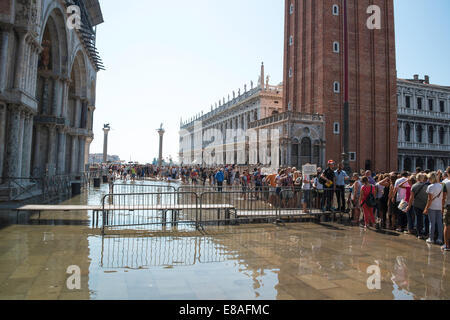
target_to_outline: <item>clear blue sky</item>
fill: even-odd
[[[102,124],[110,122],[112,129],[109,140],[109,154],[116,154],[128,161],[150,162],[158,155],[158,136],[156,130],[163,123],[166,130],[164,155],[177,159],[179,122],[202,111],[208,111],[211,105],[252,81],[257,82],[261,61],[265,63],[266,73],[270,74],[272,85],[282,82],[284,15],[284,0],[195,0],[191,1],[179,0],[166,1],[144,0],[132,0],[125,2],[118,0],[100,0],[105,22],[97,28],[97,45],[107,70],[99,73],[97,87],[97,107],[94,117],[94,127],[95,139],[91,146],[91,153],[101,153],[103,146]],[[409,78],[414,74],[429,74],[432,83],[450,85],[450,37],[449,0],[395,0],[397,59],[398,77]]]

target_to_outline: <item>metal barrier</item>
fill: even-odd
[[[200,201],[200,215],[197,224],[200,227],[211,224],[226,224],[235,223],[240,221],[257,220],[279,220],[278,209],[279,204],[275,196],[270,195],[270,191],[259,191],[242,189],[240,192],[205,192],[199,195]]]
[[[168,192],[163,193],[147,193],[109,194],[104,196],[102,200],[102,232],[104,235],[106,229],[117,230],[121,230],[133,227],[139,231],[166,231],[168,227],[177,228],[182,224],[191,225],[195,228],[199,210],[197,194],[193,193]],[[153,228],[158,225],[162,226],[162,228]]]
[[[341,213],[340,219],[350,211],[335,210],[327,211],[325,207],[327,203],[327,197],[333,197],[328,201],[330,206],[336,203],[335,190],[329,189],[319,192],[315,189],[309,190],[301,190],[294,187],[273,188],[269,187],[263,187],[256,189],[243,188],[239,191],[226,191],[222,192],[212,191],[193,192],[198,190],[190,187],[191,192],[182,192],[174,190],[167,192],[127,193],[111,194],[104,196],[102,200],[103,222],[102,233],[107,229],[116,229],[134,227],[138,230],[153,231],[167,231],[167,225],[179,231],[179,225],[189,225],[198,229],[208,225],[215,224],[219,225],[253,221],[280,221],[285,217],[320,217],[324,214],[333,214],[333,219],[337,218],[335,213]],[[125,188],[131,186],[130,192],[141,186],[148,189],[161,188],[171,189],[171,186],[151,185],[120,185]],[[143,226],[154,226],[159,224],[163,228],[142,229]]]
[[[55,176],[47,177],[43,178],[43,195],[45,200],[49,201],[62,195],[67,195],[71,193],[71,186],[72,176],[68,175],[59,175]]]
[[[63,196],[68,196],[71,192],[71,182],[79,178],[78,180],[82,185],[86,185],[88,182],[82,173],[77,175],[73,174],[71,175],[58,175],[46,176],[38,178],[25,178],[15,177],[1,178],[2,183],[0,191],[0,201],[22,201],[39,198],[39,201],[46,203],[54,200]]]
[[[304,217],[321,217],[319,216],[325,212],[321,208],[316,206],[316,202],[315,195],[322,195],[313,190],[304,190],[293,187],[292,188],[284,189],[280,191],[278,195],[280,204],[279,213],[281,218],[287,217],[289,218],[297,217],[295,218]]]
[[[279,193],[280,209],[280,216],[314,216],[319,217],[324,214],[333,214],[333,219],[334,221],[338,212],[340,216],[341,221],[344,214],[348,214],[350,219],[350,208],[343,209],[346,205],[349,192],[349,189],[344,189],[343,194],[343,199],[341,194],[342,190],[330,189],[303,189],[292,187],[293,188],[284,189]]]
[[[111,269],[118,269],[122,268],[133,269],[140,269],[144,267],[185,266],[191,266],[200,263],[206,263],[221,262],[226,260],[227,253],[223,247],[216,243],[209,237],[179,237],[174,239],[173,237],[146,237],[122,236],[109,236],[103,237],[102,242],[100,267]]]
[[[115,183],[111,184],[110,191],[112,194],[116,193],[120,194],[137,193],[158,193],[177,192],[177,189],[173,186],[164,185],[150,184],[127,184]]]
[[[221,187],[220,187],[216,185],[209,186],[195,185],[181,185],[176,189],[180,192],[194,192],[198,193],[211,192],[238,192],[242,190],[242,186],[231,186],[225,185]]]
[[[28,199],[28,198],[41,197],[44,195],[44,178],[31,178],[9,177],[1,177],[2,184],[2,188],[0,197],[0,201],[16,201]]]

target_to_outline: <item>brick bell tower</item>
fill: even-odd
[[[398,138],[395,40],[393,0],[285,0],[284,84],[284,105],[287,110],[304,113],[318,113],[325,116],[326,126],[326,158],[339,162],[344,160],[343,154],[348,154],[351,170],[369,169],[388,172],[397,169],[398,163],[397,156]]]

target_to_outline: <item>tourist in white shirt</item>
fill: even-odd
[[[304,174],[303,176],[302,174],[302,200],[303,212],[305,213],[309,213],[309,210],[306,208],[311,208],[310,196],[311,192],[311,186],[312,180],[311,180],[309,175]]]
[[[324,202],[324,187],[320,180],[321,169],[319,168],[318,169],[318,175],[314,178],[313,183],[313,187],[315,190],[317,197],[316,196],[317,201],[316,206],[322,210],[323,212]]]
[[[406,199],[406,190],[408,178],[408,174],[407,172],[403,172],[400,178],[396,180],[395,184],[394,186],[397,193],[395,208],[397,216],[397,224],[398,228],[397,231],[402,233],[405,229],[406,231],[407,223],[407,218],[406,213],[402,212],[398,207],[401,201]]]
[[[426,243],[433,243],[435,240],[435,232],[437,227],[438,235],[438,239],[436,240],[436,244],[443,245],[443,223],[442,210],[444,206],[446,199],[446,192],[443,185],[439,182],[436,174],[437,173],[433,172],[428,175],[428,177],[430,184],[427,189],[428,201],[423,213],[429,216],[430,225],[430,229],[429,238]]]

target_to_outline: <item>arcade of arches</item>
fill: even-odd
[[[89,152],[89,146],[92,140],[93,113],[95,109],[95,86],[97,69],[90,59],[79,34],[66,28],[64,9],[58,2],[54,1],[47,4],[49,8],[43,11],[44,19],[37,17],[33,28],[25,29],[17,27],[13,24],[9,26],[0,25],[0,127],[4,130],[0,130],[0,176],[8,178],[23,178],[70,174],[78,175],[84,172]],[[38,25],[41,21],[45,21],[44,25]]]

